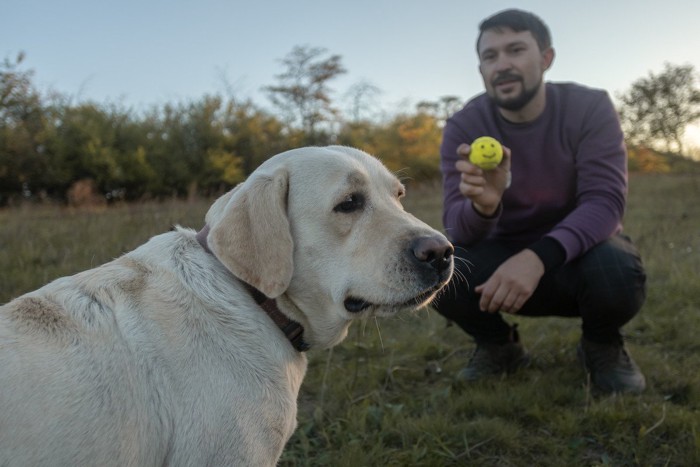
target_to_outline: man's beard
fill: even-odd
[[[492,83],[493,89],[494,87],[493,95],[490,96],[494,103],[499,107],[509,111],[518,111],[525,107],[536,95],[542,82],[541,79],[531,88],[525,87],[524,81],[518,76],[507,74],[509,75],[501,75],[495,78]],[[522,85],[522,90],[520,94],[514,97],[504,98],[499,98],[495,89],[499,81],[512,80],[514,79],[520,81]]]

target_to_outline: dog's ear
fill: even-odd
[[[288,288],[293,272],[293,244],[287,212],[288,172],[283,168],[279,168],[271,174],[254,174],[243,184],[235,189],[229,197],[214,204],[207,215],[207,222],[210,228],[208,239],[209,247],[216,257],[236,276],[271,298],[277,297]]]

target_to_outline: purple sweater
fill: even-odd
[[[625,207],[627,188],[627,155],[617,114],[606,92],[571,83],[546,83],[546,109],[536,120],[523,124],[516,124],[506,121],[486,94],[481,94],[470,101],[446,122],[441,149],[441,168],[443,176],[444,202],[443,222],[448,235],[455,243],[469,245],[486,238],[495,238],[523,248],[547,237],[556,241],[564,250],[567,263],[622,229],[621,221]],[[459,192],[460,173],[455,169],[457,147],[462,143],[470,143],[479,136],[492,136],[512,150],[512,186],[504,193],[502,204],[494,217],[486,218],[475,211],[470,200]]]

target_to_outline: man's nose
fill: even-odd
[[[502,54],[498,54],[494,62],[494,71],[498,72],[509,71],[512,67],[512,63],[509,57],[505,54],[501,53]]]

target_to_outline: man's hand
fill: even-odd
[[[492,216],[497,210],[504,192],[508,185],[510,176],[511,154],[510,149],[504,146],[504,157],[500,165],[492,170],[485,171],[470,163],[468,157],[471,149],[469,144],[461,144],[457,149],[457,154],[463,157],[455,163],[455,167],[461,174],[459,189],[463,195],[471,200],[476,210],[484,216]]]
[[[543,263],[532,250],[525,249],[501,264],[486,282],[476,287],[475,292],[481,294],[480,307],[482,311],[495,312],[517,313],[534,292],[545,271]]]

